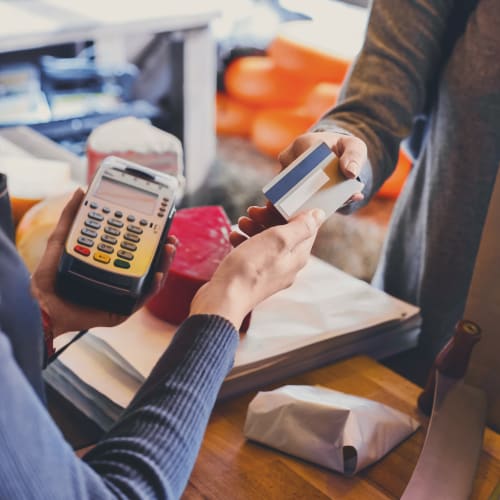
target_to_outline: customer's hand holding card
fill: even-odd
[[[233,231],[230,237],[232,244],[236,246],[249,236],[253,236],[269,226],[285,223],[300,212],[316,208],[322,209],[325,213],[327,218],[346,204],[355,193],[360,193],[365,184],[356,179],[347,179],[340,170],[337,157],[325,143],[321,142],[309,148],[264,187],[263,192],[269,201],[266,207],[251,206],[248,210],[248,217],[241,217],[238,221],[238,230]]]
[[[314,208],[320,208],[324,210],[327,217],[331,215],[340,208],[356,193],[360,192],[365,185],[358,180],[345,178],[339,169],[338,158],[324,142],[312,146],[307,150],[263,188],[263,192],[283,217],[288,220],[296,214],[302,211]]]

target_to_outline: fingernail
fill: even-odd
[[[357,162],[355,161],[350,161],[347,165],[345,169],[347,172],[351,174],[353,178],[357,177],[359,172],[359,166]]]
[[[312,215],[315,221],[318,226],[322,224],[326,217],[326,213],[321,209],[315,209],[312,211]]]

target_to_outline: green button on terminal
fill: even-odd
[[[120,259],[115,259],[114,262],[114,266],[117,267],[126,269],[130,268],[131,263]]]

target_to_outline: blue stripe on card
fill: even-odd
[[[291,168],[288,174],[283,177],[263,194],[268,198],[274,205],[295,186],[315,168],[320,163],[329,155],[332,154],[331,150],[325,143],[321,143],[317,148],[310,153],[301,161],[295,166]]]

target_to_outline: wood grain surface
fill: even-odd
[[[381,402],[416,417],[423,427],[379,461],[351,478],[247,440],[243,437],[243,427],[248,405],[256,391],[217,404],[211,417],[194,469],[182,500],[243,500],[334,499],[371,500],[400,498],[411,476],[423,444],[427,419],[416,409],[416,399],[422,389],[369,357],[359,356],[282,381],[264,389],[269,390],[285,384],[319,385]],[[500,476],[500,436],[487,428],[471,500],[499,499],[500,489],[496,490]],[[68,440],[77,448],[97,439],[99,434],[95,425],[80,415],[52,391],[49,395],[49,405],[52,414]],[[78,450],[80,456],[90,448]]]
[[[256,392],[217,404],[210,421],[200,453],[188,485],[183,496],[183,500],[206,499],[262,500],[273,499],[395,499],[401,496],[414,468],[424,440],[427,420],[416,408],[416,399],[421,389],[368,357],[357,357],[286,380],[278,385],[291,384],[320,385],[379,401],[416,417],[424,425],[416,433],[393,450],[380,461],[351,478],[255,443],[245,440],[242,431],[248,405]],[[474,485],[473,499],[487,499],[492,493],[500,476],[500,436],[487,429],[484,440],[484,447]]]

